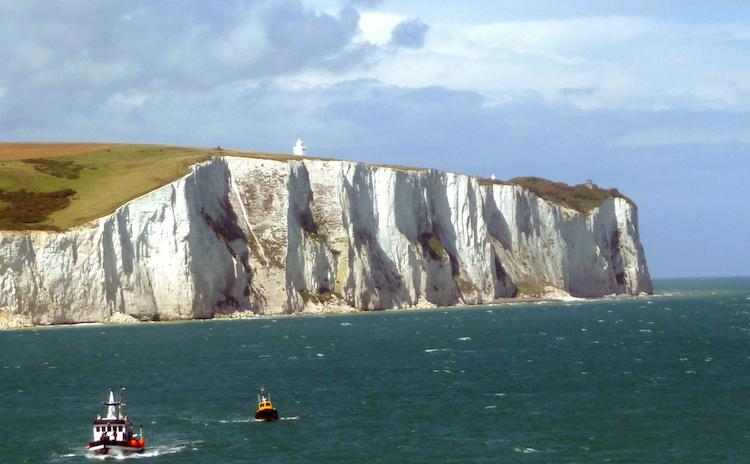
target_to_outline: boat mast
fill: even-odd
[[[115,401],[114,393],[111,388],[109,392],[109,397],[108,402],[104,403],[107,407],[107,415],[105,419],[118,419],[118,409],[119,403]]]
[[[124,418],[124,405],[125,407],[124,397],[125,387],[121,385],[120,397],[119,406],[118,404],[119,414],[119,418]]]

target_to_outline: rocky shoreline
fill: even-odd
[[[427,303],[423,305],[382,310],[373,310],[363,311],[344,305],[320,305],[313,309],[308,309],[303,312],[290,313],[258,314],[251,311],[237,311],[229,313],[217,314],[209,318],[199,318],[156,320],[140,320],[123,313],[114,313],[109,320],[102,322],[78,322],[59,324],[35,324],[25,316],[10,314],[0,308],[0,330],[16,330],[94,325],[105,326],[115,326],[139,324],[153,324],[207,321],[216,320],[274,319],[284,317],[321,317],[382,312],[399,312],[429,310],[457,310],[481,307],[499,308],[532,304],[546,304],[578,302],[583,303],[612,300],[653,298],[654,295],[640,294],[642,295],[611,295],[593,298],[563,297],[546,296],[542,297],[530,296],[526,297],[500,298],[488,303],[474,305],[470,304],[463,304],[448,306],[438,306]]]

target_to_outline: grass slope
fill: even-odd
[[[215,154],[283,160],[294,159],[292,155],[280,155],[222,150],[150,145],[99,144],[0,144],[0,230],[63,230],[109,214],[122,204],[188,174],[190,166],[207,160]]]
[[[88,152],[110,148],[118,144],[94,143],[39,143],[17,142],[10,142],[8,143],[0,143],[0,160],[26,159],[37,158],[45,158],[69,155],[76,155]]]
[[[292,155],[154,145],[102,144],[0,143],[0,230],[63,230],[112,213],[124,203],[188,174],[190,166],[207,160],[214,155],[239,156],[284,161],[300,158]],[[615,189],[605,190],[595,186],[592,190],[583,185],[571,186],[533,177],[523,177],[504,182],[479,178],[480,184],[507,183],[521,185],[545,199],[579,211],[585,214],[608,197],[625,197]],[[420,169],[389,166],[394,169],[415,170]]]

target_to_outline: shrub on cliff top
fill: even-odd
[[[631,203],[633,202],[615,188],[603,189],[593,183],[590,187],[584,184],[575,185],[571,186],[561,182],[555,182],[536,177],[517,177],[505,182],[481,179],[480,184],[506,184],[519,185],[527,189],[543,199],[577,211],[584,214],[597,207],[607,198],[623,198]]]
[[[73,161],[69,160],[60,161],[58,160],[46,158],[34,158],[22,160],[24,163],[34,165],[34,170],[57,177],[71,179],[75,179],[79,178],[79,174],[83,167],[74,163]]]

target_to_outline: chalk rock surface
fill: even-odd
[[[477,304],[551,288],[578,297],[650,293],[652,286],[639,238],[636,206],[622,198],[610,198],[585,215],[549,202],[518,185],[482,184],[474,177],[431,170],[413,170],[349,162],[305,159],[286,161],[233,157],[218,157],[193,167],[188,175],[119,207],[113,214],[63,232],[0,231],[0,310],[6,315],[40,324],[132,320],[163,320],[203,318],[239,313],[271,314],[344,310],[368,310],[439,305]]]

